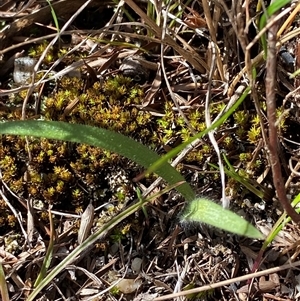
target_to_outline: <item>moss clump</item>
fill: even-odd
[[[137,139],[139,138],[144,143],[152,137],[151,130],[151,115],[147,112],[138,110],[137,105],[142,104],[143,93],[142,89],[132,84],[130,79],[122,76],[117,76],[102,83],[97,82],[83,93],[83,85],[82,80],[75,78],[64,78],[60,84],[60,88],[58,92],[45,100],[44,111],[45,118],[49,120],[64,120],[73,123],[81,123],[104,128],[119,132]],[[73,101],[77,103],[71,111],[67,112],[69,104]]]
[[[3,136],[1,141],[0,154],[0,165],[3,175],[3,179],[14,192],[25,198],[32,197],[36,204],[52,204],[57,209],[73,211],[83,208],[93,199],[98,204],[107,202],[114,203],[113,215],[134,195],[131,179],[139,172],[136,165],[109,151],[86,145],[44,139],[28,138],[28,145],[23,137]],[[155,150],[162,146],[172,147],[192,137],[192,131],[200,132],[206,129],[204,111],[196,108],[184,112],[190,125],[186,125],[184,118],[177,113],[171,100],[161,104],[162,117],[155,117],[148,112],[138,108],[143,102],[144,95],[141,87],[133,83],[130,78],[118,75],[97,83],[86,89],[84,80],[77,78],[63,77],[58,84],[56,89],[49,96],[42,99],[41,118],[48,120],[60,120],[71,123],[85,124],[116,131],[131,137]],[[236,125],[238,130],[232,135],[225,131],[233,125],[230,119],[220,127],[215,135],[220,147],[230,154],[236,161],[231,163],[240,165],[242,176],[253,178],[259,172],[262,158],[252,161],[252,151],[245,153],[236,144],[251,143],[256,143],[260,137],[259,119],[253,114],[237,111],[233,116],[233,121]],[[203,166],[207,161],[216,162],[214,150],[208,138],[204,137],[200,146],[196,148],[186,156],[185,162]],[[15,110],[12,106],[10,110],[2,111],[0,116],[2,120],[20,119],[21,110]],[[212,119],[216,117],[224,107],[224,103],[217,103],[211,106]],[[4,222],[0,221],[0,225],[13,225],[7,215],[3,215]],[[210,174],[211,180],[216,181],[217,174]],[[33,112],[28,109],[28,116],[33,116]],[[28,153],[32,159],[28,162]],[[284,127],[284,121],[280,126]]]
[[[116,154],[95,147],[45,139],[28,138],[29,144],[23,137],[3,136],[1,141],[0,154],[0,164],[3,174],[3,179],[14,192],[25,198],[33,197],[35,204],[51,204],[57,209],[75,211],[80,207],[85,207],[93,198],[97,202],[107,202],[126,203],[133,195],[132,185],[129,180],[129,173],[124,168],[128,167],[122,158]],[[62,120],[73,123],[79,123],[102,127],[135,137],[145,143],[150,137],[151,132],[148,128],[151,114],[140,111],[134,106],[141,103],[143,93],[141,89],[131,84],[131,79],[120,76],[106,80],[103,84],[96,83],[84,92],[83,87],[83,81],[76,78],[63,78],[59,84],[58,91],[43,99],[42,108],[42,118],[49,120]],[[2,216],[1,226],[8,225],[13,226],[11,217],[7,213]],[[12,116],[10,111],[1,112],[2,120],[20,119],[20,116]],[[69,103],[76,98],[79,100],[77,106],[66,114]],[[32,159],[29,163],[28,161],[29,152]]]

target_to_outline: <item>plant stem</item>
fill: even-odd
[[[266,95],[267,113],[269,124],[269,130],[268,149],[269,161],[271,165],[272,172],[273,178],[273,183],[279,200],[286,212],[292,219],[295,222],[300,222],[300,217],[292,207],[287,198],[281,168],[280,160],[278,154],[278,137],[276,123],[276,101],[275,96],[276,74],[277,57],[276,44],[276,39],[278,28],[278,24],[276,21],[270,28],[268,32],[268,52],[266,64]],[[272,22],[272,16],[268,22]]]

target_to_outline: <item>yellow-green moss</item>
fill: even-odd
[[[134,196],[134,191],[130,180],[140,171],[135,164],[128,165],[128,161],[114,153],[91,146],[44,139],[30,138],[27,150],[24,137],[3,136],[0,149],[0,165],[4,180],[12,190],[25,198],[32,197],[37,201],[43,201],[46,209],[48,203],[63,210],[74,211],[80,208],[85,208],[92,198],[98,204],[108,202],[113,202],[112,208],[99,218],[98,222],[102,224],[118,211],[122,209],[125,203]],[[86,89],[84,79],[64,77],[59,81],[55,90],[48,96],[42,98],[41,114],[40,118],[47,120],[62,120],[66,122],[84,124],[110,129],[131,137],[155,150],[159,149],[167,144],[170,148],[175,143],[188,140],[193,135],[190,128],[185,124],[185,120],[174,109],[173,101],[165,101],[158,110],[162,113],[161,117],[154,116],[149,112],[138,109],[145,99],[143,89],[122,75],[117,75],[97,83]],[[222,125],[215,134],[221,148],[238,158],[243,176],[250,177],[259,171],[262,161],[257,159],[251,166],[246,165],[252,160],[252,152],[241,154],[238,148],[239,143],[237,139],[255,144],[261,136],[258,115],[242,111],[236,111],[231,119]],[[202,167],[208,159],[212,162],[217,162],[214,150],[208,138],[204,137],[201,144],[186,156],[184,162],[194,164]],[[194,131],[200,132],[206,129],[205,118],[203,109],[196,108],[184,113]],[[2,120],[20,119],[21,110],[2,111],[0,116]],[[211,106],[212,118],[216,117],[225,106],[220,102]],[[237,128],[233,136],[228,131],[224,137],[222,131],[233,126],[233,122]],[[13,225],[6,213],[3,217],[5,225]],[[218,173],[212,173],[204,177],[210,177],[213,182],[218,178]],[[28,166],[28,150],[32,159]],[[184,165],[180,165],[178,169],[184,172]],[[74,105],[70,110],[70,103]]]

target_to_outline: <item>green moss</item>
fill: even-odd
[[[128,162],[117,154],[91,146],[44,139],[29,138],[28,149],[24,138],[11,136],[2,137],[0,152],[0,165],[3,175],[3,179],[12,190],[25,198],[32,197],[37,201],[43,202],[46,209],[48,204],[52,204],[57,209],[72,211],[86,207],[92,198],[98,205],[109,201],[113,206],[99,217],[98,223],[102,224],[123,208],[124,204],[135,195],[130,179],[140,172],[135,163],[129,166]],[[47,120],[62,120],[66,122],[84,124],[105,128],[122,133],[156,150],[163,146],[167,148],[193,137],[191,130],[185,123],[184,118],[175,111],[173,102],[169,101],[162,102],[157,110],[162,114],[158,118],[147,111],[138,109],[143,105],[144,97],[143,89],[122,75],[117,75],[97,83],[86,89],[84,79],[64,77],[59,81],[55,90],[48,96],[42,98],[41,114],[40,118]],[[252,153],[242,156],[237,148],[234,136],[226,133],[226,137],[220,133],[233,125],[230,119],[215,132],[220,147],[240,160],[242,170],[250,169],[250,173],[244,177],[254,175],[256,170],[260,168],[261,162],[255,161],[249,168],[247,164],[252,160]],[[238,126],[235,134],[240,139],[246,139],[255,145],[260,138],[260,126],[256,114],[245,113],[238,110],[233,116],[233,122]],[[201,144],[185,156],[184,163],[190,163],[202,167],[208,160],[213,163],[217,161],[214,150],[208,138],[204,137]],[[206,129],[204,110],[197,108],[184,112],[191,126],[197,133]],[[1,119],[19,119],[21,115],[21,110],[1,112]],[[220,102],[212,105],[211,110],[212,118],[216,117],[224,108],[224,104]],[[218,173],[212,173],[205,176],[213,181],[219,181]],[[32,159],[29,166],[25,165],[28,160],[28,150]],[[4,224],[9,224],[7,213],[4,217]],[[180,165],[178,169],[184,173],[185,165]],[[236,189],[233,185],[230,189]]]
[[[284,107],[281,107],[276,109],[276,117],[278,122],[278,126],[282,132],[285,132],[287,129],[286,120],[288,115],[287,115],[285,110]]]
[[[231,149],[235,148],[235,142],[233,138],[229,136],[228,136],[224,139],[223,143],[225,146],[225,148],[231,150]]]
[[[252,126],[248,132],[248,141],[253,144],[257,144],[259,140],[261,137],[261,128],[258,126]]]
[[[250,153],[240,153],[239,156],[240,161],[243,162],[249,162],[247,161],[251,160],[252,154]]]
[[[249,116],[248,112],[247,112],[243,110],[244,111],[238,111],[233,114],[233,116],[235,123],[239,125],[240,126],[244,126],[248,123],[249,117]]]

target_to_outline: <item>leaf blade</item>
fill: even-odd
[[[4,134],[25,136],[42,137],[55,140],[61,140],[70,142],[87,144],[106,149],[117,153],[132,160],[137,163],[146,168],[148,168],[161,158],[161,157],[144,145],[126,136],[106,129],[79,124],[74,124],[58,121],[26,120],[24,121],[8,121],[0,124],[0,134]],[[180,186],[176,187],[177,191],[179,192],[188,200],[195,198],[194,192],[190,186],[179,172],[168,163],[166,162],[157,168],[155,172],[171,185],[184,181],[184,183]]]
[[[205,223],[235,234],[246,236],[252,238],[259,239],[263,239],[263,236],[255,227],[235,213],[228,210],[206,198],[197,198],[189,203],[185,209],[183,213],[181,218],[182,222],[199,222]]]

